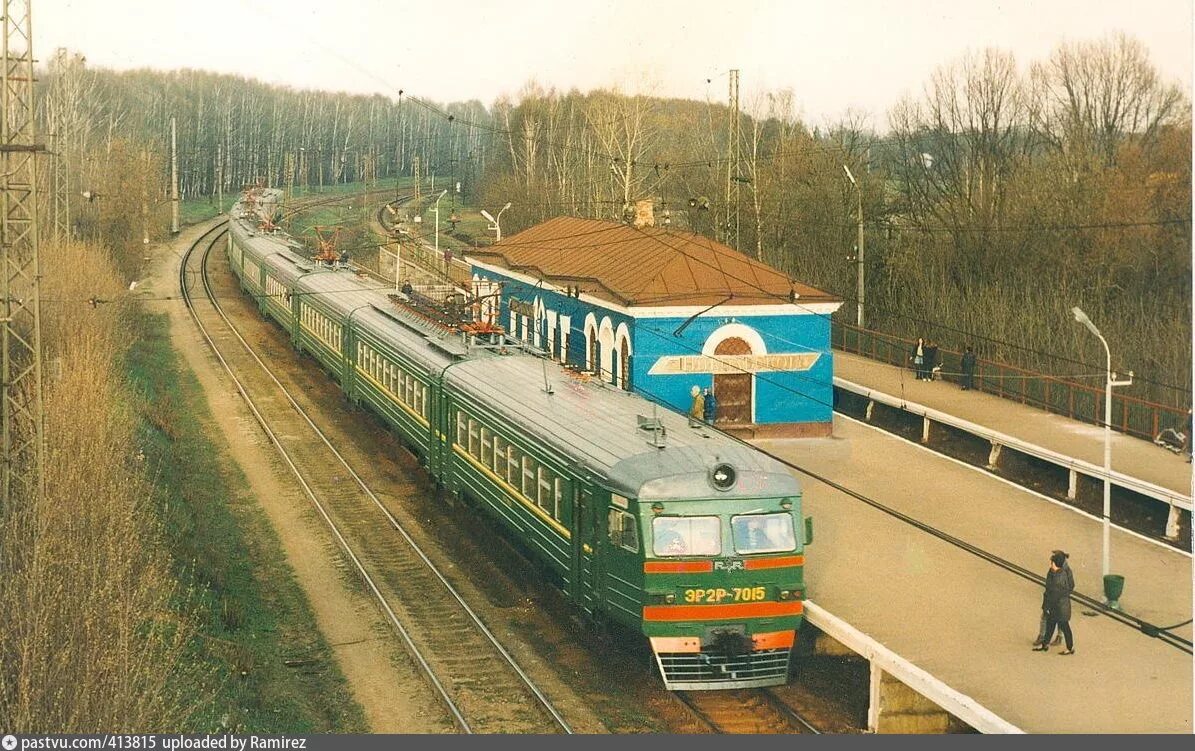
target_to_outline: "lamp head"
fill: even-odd
[[[843,168],[845,173],[852,185],[857,187],[857,183],[853,175],[847,166],[843,164]]]
[[[512,202],[508,202],[504,205],[503,210],[503,211],[510,208],[512,204],[510,203]]]
[[[1090,319],[1078,306],[1074,306],[1071,310],[1072,315],[1076,321],[1084,325],[1090,331],[1097,336],[1100,336],[1100,333],[1094,324]]]

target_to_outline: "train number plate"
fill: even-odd
[[[752,602],[766,600],[766,588],[762,586],[754,587],[708,588],[692,588],[683,590],[683,602],[694,604],[703,603],[738,602]]]

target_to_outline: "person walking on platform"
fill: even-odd
[[[695,385],[691,389],[692,404],[689,413],[689,427],[700,427],[704,418],[705,402],[702,390],[699,386]]]
[[[1066,648],[1059,654],[1066,655],[1074,654],[1073,636],[1069,624],[1071,609],[1070,595],[1074,588],[1073,574],[1068,571],[1067,554],[1061,551],[1055,551],[1050,558],[1050,569],[1046,576],[1045,589],[1043,596],[1043,609],[1047,618],[1046,634],[1041,644],[1034,647],[1034,651],[1048,652],[1049,648],[1049,641],[1052,636],[1056,626],[1060,629],[1065,640]]]
[[[717,401],[713,392],[707,388],[703,394],[704,403],[703,408],[703,419],[706,424],[713,426],[716,419]]]
[[[1057,550],[1051,551],[1051,557],[1061,554],[1063,561],[1062,568],[1066,576],[1066,582],[1071,590],[1074,588],[1074,580],[1073,573],[1067,561],[1068,554],[1063,551]],[[1034,642],[1035,647],[1045,643],[1048,619],[1045,607],[1043,602],[1040,620],[1038,635]],[[1062,637],[1061,629],[1052,641],[1052,646],[1056,646],[1061,643]]]
[[[962,390],[970,390],[974,388],[974,377],[977,360],[976,356],[971,347],[969,346],[965,348],[961,363],[961,369],[962,373],[961,384]]]
[[[925,347],[924,340],[919,337],[914,348],[913,348],[911,357],[916,373],[917,380],[924,380]]]

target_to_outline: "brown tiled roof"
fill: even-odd
[[[561,286],[578,286],[585,292],[626,306],[711,305],[724,301],[737,305],[789,303],[791,291],[796,291],[798,302],[840,301],[836,297],[798,281],[729,247],[696,234],[663,227],[636,228],[626,224],[598,220],[562,217],[541,223],[489,247],[470,251],[469,257],[485,263],[506,268]]]

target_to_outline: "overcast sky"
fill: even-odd
[[[868,113],[871,125],[884,130],[887,110],[905,93],[917,94],[936,66],[989,45],[1014,52],[1022,66],[1046,56],[1059,42],[1094,39],[1121,30],[1143,40],[1163,76],[1192,92],[1192,0],[806,0],[774,1],[540,0],[417,2],[406,0],[32,0],[35,53],[43,60],[58,46],[85,54],[91,64],[109,67],[199,68],[243,74],[296,87],[395,94],[397,90],[443,102],[475,98],[487,104],[533,78],[546,86],[587,89],[618,84],[663,95],[722,101],[726,95],[729,68],[740,68],[742,97],[763,89],[792,88],[801,114],[813,124],[837,120],[849,107]]]

